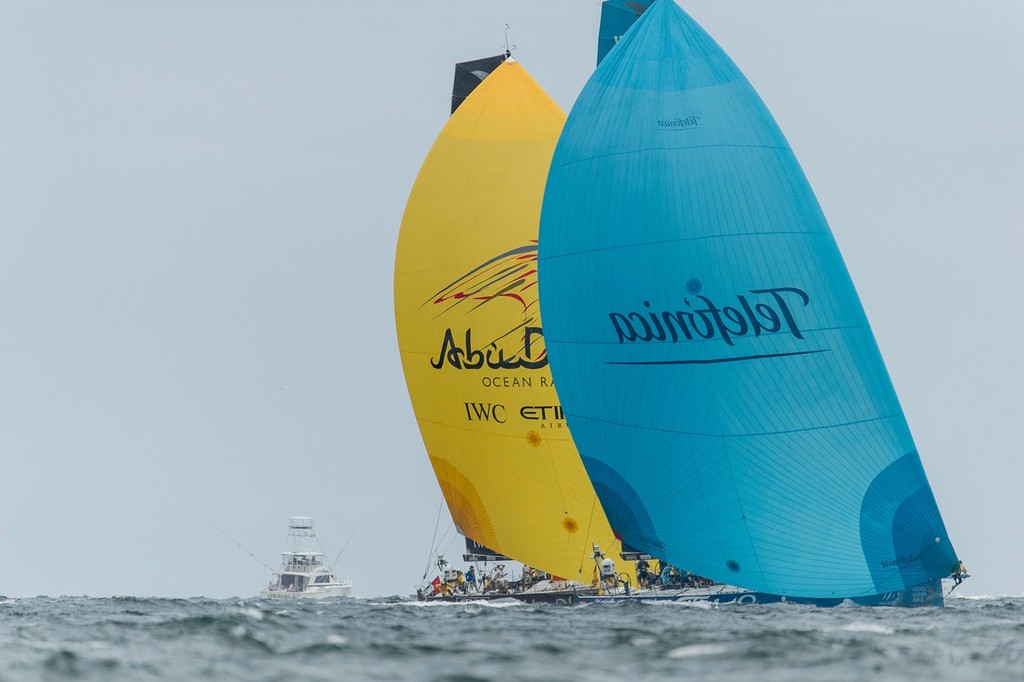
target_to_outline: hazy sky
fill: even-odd
[[[252,596],[263,586],[268,572],[215,528],[222,529],[267,564],[276,567],[289,515],[312,515],[329,558],[355,533],[338,566],[362,597],[411,593],[425,568],[440,498],[406,393],[395,337],[392,300],[394,247],[408,192],[431,144],[449,116],[453,62],[499,53],[508,23],[518,60],[566,111],[594,68],[599,7],[597,0],[245,2],[48,2],[0,0],[0,595]],[[1024,392],[1021,258],[1024,254],[1024,4],[1016,0],[688,0],[681,3],[726,49],[762,95],[800,159],[842,249],[896,386],[954,545],[975,576],[961,588],[968,595],[1024,593]]]

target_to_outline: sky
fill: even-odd
[[[393,256],[404,206],[419,167],[448,116],[454,62],[500,53],[508,24],[514,56],[567,112],[594,68],[599,7],[597,0],[316,1],[42,2],[0,0],[0,595],[254,596],[284,547],[288,515],[312,515],[325,549],[362,597],[412,593],[422,577],[433,543],[451,525],[422,445],[401,372],[392,306]],[[1023,347],[1021,258],[1024,253],[1024,4],[1014,0],[687,0],[681,4],[736,61],[773,112],[818,196],[856,284],[910,425],[953,543],[974,577],[959,589],[966,595],[1024,594]]]

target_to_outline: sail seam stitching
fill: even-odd
[[[757,432],[730,434],[710,433],[674,430],[641,425],[618,422],[575,414],[566,411],[565,416],[571,416],[575,419],[591,421],[630,428],[692,436],[735,438],[741,438],[791,434],[858,425],[898,418],[903,415],[897,414],[882,415],[872,418],[805,428],[765,432]]]
[[[614,157],[634,155],[652,151],[684,152],[697,149],[722,148],[776,150],[792,154],[792,150],[787,146],[767,145],[740,145],[710,144],[708,145],[698,145],[683,147],[647,147],[634,150],[619,152],[614,152],[578,159],[557,164],[552,164],[551,168],[564,168],[590,161]]]
[[[816,237],[824,237],[834,241],[834,235],[830,232],[801,231],[793,230],[791,231],[754,232],[743,232],[715,235],[707,235],[624,244],[616,244],[598,248],[574,251],[553,255],[549,254],[538,257],[540,261],[545,261],[585,254],[605,252],[626,248],[640,248],[698,241],[713,240],[743,237],[769,237],[785,235],[790,235]]]

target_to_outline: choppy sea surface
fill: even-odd
[[[945,608],[916,609],[847,607],[825,609],[782,604],[757,606],[660,604],[527,605],[512,601],[460,604],[424,604],[396,599],[345,599],[308,603],[283,603],[249,599],[41,598],[0,600],[0,682],[39,680],[400,680],[466,682],[530,680],[731,680],[782,681],[945,680],[1022,682],[1024,678],[1024,598],[951,598]]]

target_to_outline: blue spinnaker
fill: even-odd
[[[755,90],[721,48],[671,0],[657,0],[595,71],[575,104],[558,144],[547,183],[541,219],[539,285],[550,364],[569,427],[612,525],[624,542],[699,575],[755,590],[797,597],[860,597],[906,590],[948,575],[956,560],[906,422],[859,299],[823,213],[789,145]]]

